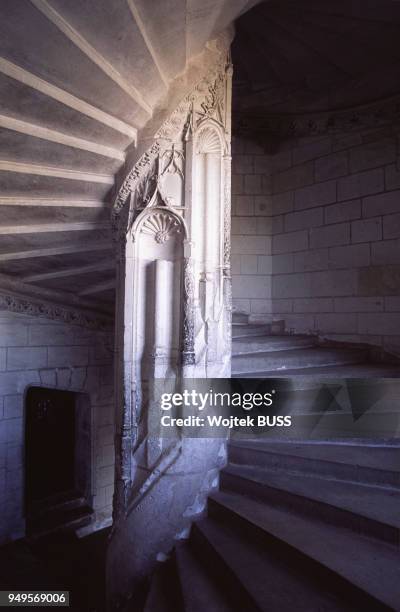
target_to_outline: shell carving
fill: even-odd
[[[148,217],[142,227],[142,232],[149,235],[153,235],[155,240],[159,244],[164,244],[171,236],[171,235],[180,233],[181,229],[178,220],[167,213],[159,212]]]

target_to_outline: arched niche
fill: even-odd
[[[140,374],[146,378],[156,375],[163,375],[178,362],[181,348],[182,309],[181,304],[184,245],[186,237],[186,227],[181,217],[168,207],[159,206],[146,209],[138,217],[132,229],[133,267],[133,312],[134,330],[133,347],[134,357]]]
[[[193,192],[193,240],[195,244],[195,257],[199,271],[205,275],[214,271],[219,267],[221,260],[221,239],[222,231],[221,220],[222,198],[222,168],[223,138],[220,127],[210,121],[198,128],[194,141],[193,172],[194,187]]]

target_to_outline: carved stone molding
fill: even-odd
[[[195,365],[195,352],[194,315],[194,278],[193,263],[190,257],[184,257],[183,274],[183,283],[184,287],[183,304],[183,319],[182,342],[182,366]]]
[[[23,297],[14,295],[4,292],[0,288],[0,309],[36,317],[43,317],[69,324],[77,325],[97,330],[110,330],[113,324],[112,318],[89,313],[85,311],[36,300],[37,299]]]
[[[300,137],[350,131],[356,129],[367,129],[400,122],[400,95],[359,107],[342,110],[318,113],[296,114],[258,114],[249,110],[248,112],[242,111],[234,114],[234,131],[235,135],[250,136],[260,140],[269,137],[280,140],[295,137]]]

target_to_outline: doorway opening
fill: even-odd
[[[91,506],[91,432],[90,405],[87,397],[82,394],[40,387],[30,387],[26,393],[25,430],[25,499],[27,535],[40,535],[61,529],[75,529],[89,522],[93,513]]]

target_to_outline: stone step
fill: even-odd
[[[271,335],[271,324],[258,324],[236,323],[232,323],[232,339],[243,337],[256,336]]]
[[[345,527],[354,531],[394,545],[399,545],[400,513],[400,490],[389,487],[383,487],[333,480],[311,475],[293,474],[255,467],[228,465],[220,474],[221,490],[247,495],[282,508],[297,512],[308,517],[312,517],[340,527]]]
[[[327,378],[341,381],[345,378],[400,378],[400,369],[398,366],[389,364],[357,363],[358,364],[319,366],[321,367],[291,368],[279,371],[279,378],[293,378],[293,382],[296,388],[303,388],[308,387],[311,383],[315,384],[318,379],[323,379]],[[235,372],[232,367],[232,374],[244,378],[254,378],[255,376],[259,378],[276,378],[278,373],[274,370],[266,370],[255,372],[250,371],[244,372]]]
[[[236,604],[231,610],[278,612],[290,612],[297,610],[336,612],[340,610],[351,610],[344,603],[321,587],[311,576],[307,576],[296,568],[290,568],[284,560],[278,558],[268,548],[260,546],[258,542],[251,541],[247,535],[239,530],[233,530],[212,518],[208,518],[194,525],[192,532],[193,542],[199,555],[213,569],[223,590],[231,595]]]
[[[238,337],[234,339],[232,345],[232,355],[236,355],[260,352],[270,352],[280,350],[294,350],[300,348],[309,348],[315,345],[316,340],[314,336],[300,335],[267,335],[263,336]]]
[[[164,562],[158,562],[151,579],[149,589],[143,610],[143,612],[175,612],[182,609],[182,602],[177,578],[175,565],[171,559]],[[130,612],[136,612],[140,608],[132,601],[132,606],[129,608]]]
[[[72,506],[58,506],[49,510],[30,519],[28,528],[29,538],[38,538],[58,531],[75,530],[82,528],[92,520],[93,513],[93,509],[85,503],[83,504],[79,503],[71,507]]]
[[[247,324],[249,319],[249,315],[242,313],[233,312],[232,315],[232,324],[239,323],[243,324]]]
[[[228,457],[231,464],[254,466],[264,468],[306,473],[335,479],[382,486],[400,487],[400,445],[389,446],[382,444],[371,443],[315,442],[302,441],[280,442],[258,441],[236,442],[231,441],[228,446]]]
[[[400,584],[398,578],[398,552],[386,545],[328,524],[324,524],[242,496],[221,492],[212,495],[209,500],[209,516],[239,532],[246,533],[247,537],[263,543],[264,547],[278,559],[282,558],[289,564],[314,577],[316,581],[329,586],[353,604],[353,609],[397,609],[400,598]]]
[[[309,348],[293,350],[284,350],[271,352],[242,354],[233,356],[232,361],[232,372],[237,375],[243,373],[273,371],[280,375],[283,371],[299,368],[304,369],[309,367],[354,364],[365,362],[368,355],[367,350],[359,349],[327,348],[322,347]]]
[[[231,612],[232,610],[229,599],[218,582],[212,568],[208,564],[203,564],[199,558],[194,554],[193,548],[190,542],[183,542],[176,545],[174,553],[175,559],[182,595],[184,610],[189,612]]]

